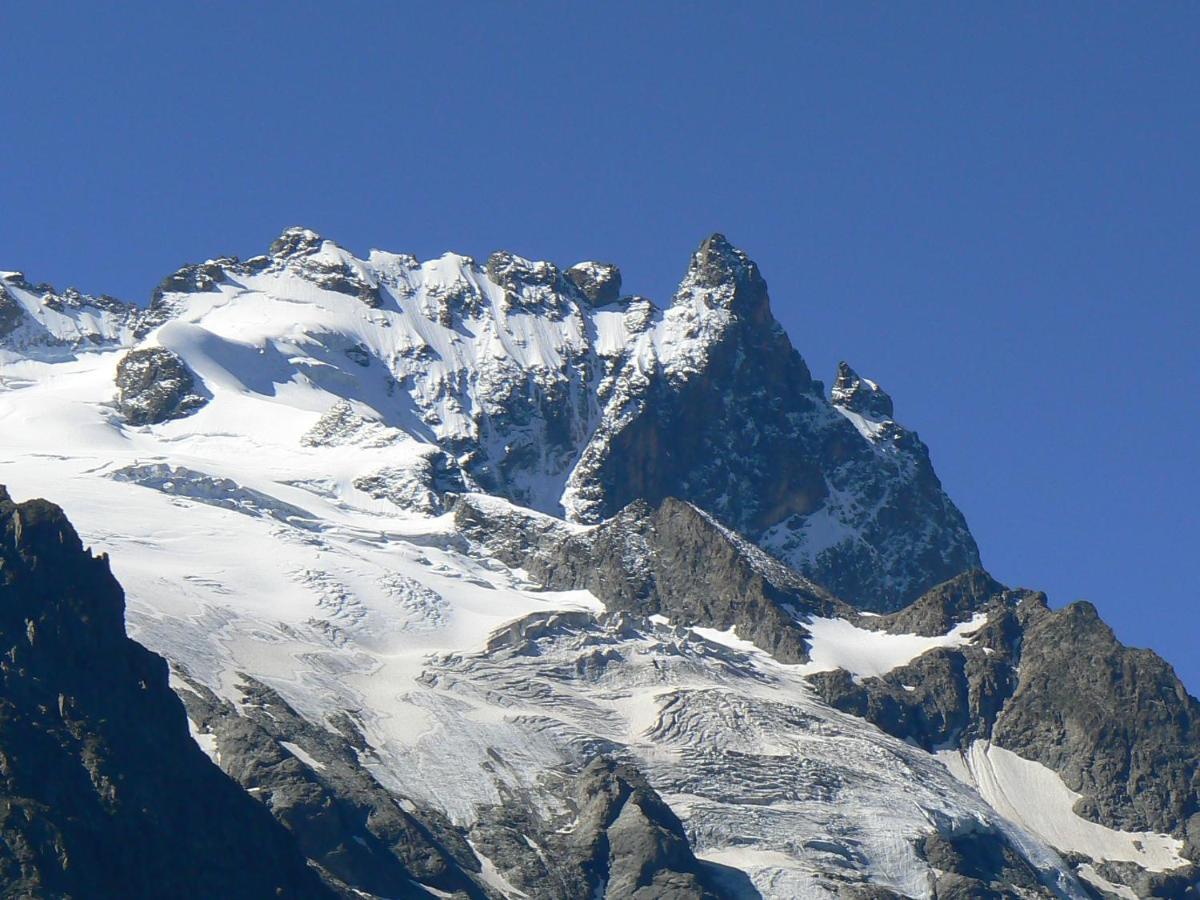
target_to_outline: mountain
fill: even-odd
[[[963,517],[941,488],[924,443],[894,418],[894,402],[881,387],[842,363],[828,397],[774,318],[758,266],[719,234],[700,243],[669,306],[625,294],[616,265],[588,261],[564,269],[499,251],[482,264],[455,254],[430,261],[375,250],[362,259],[306,229],[288,229],[263,256],[190,264],[161,282],[146,308],[0,276],[0,478],[17,495],[54,497],[90,544],[110,554],[132,637],[167,660],[186,718],[137,714],[127,730],[180,735],[202,768],[248,807],[333,895],[504,897],[1194,897],[1200,848],[1199,707],[1155,654],[1123,647],[1086,603],[1052,611],[1042,594],[1005,587],[987,575]],[[111,580],[75,592],[120,592]],[[101,710],[79,732],[106,728]],[[177,803],[188,787],[162,785]]]

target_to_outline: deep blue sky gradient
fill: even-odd
[[[1200,433],[1200,6],[1193,4],[921,4],[179,3],[155,3],[6,5],[0,16],[0,268],[20,268],[32,278],[143,301],[161,277],[188,260],[259,253],[284,226],[301,222],[360,252],[374,246],[434,257],[449,248],[481,257],[500,247],[566,264],[588,257],[619,262],[627,289],[666,301],[698,240],[717,229],[751,252],[771,284],[774,309],[817,375],[828,381],[841,357],[893,393],[899,418],[929,442],[940,476],[966,513],[991,570],[1005,582],[1046,589],[1055,604],[1090,598],[1126,642],[1159,649],[1200,693],[1198,586]]]

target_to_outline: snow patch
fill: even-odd
[[[1148,832],[1131,832],[1113,829],[1087,820],[1074,813],[1074,805],[1082,796],[1067,787],[1058,774],[1046,767],[987,741],[975,741],[967,751],[940,751],[936,755],[959,780],[977,789],[986,801],[1002,815],[1034,834],[1058,851],[1082,853],[1096,860],[1130,861],[1148,870],[1160,872],[1186,865],[1187,861],[1181,856],[1182,842],[1172,836]]]
[[[323,771],[327,766],[314,758],[301,747],[293,742],[285,741],[280,741],[280,746],[284,747],[287,751],[311,769],[318,771]]]
[[[979,612],[969,621],[958,624],[947,634],[939,636],[924,636],[913,634],[896,635],[885,632],[862,629],[843,619],[814,617],[805,626],[810,632],[810,662],[804,666],[807,674],[845,668],[855,679],[879,676],[910,663],[918,657],[936,648],[954,648],[968,643],[972,635],[987,623],[987,614]]]

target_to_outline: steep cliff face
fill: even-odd
[[[166,661],[125,637],[123,596],[104,557],[91,557],[57,506],[39,500],[15,505],[0,487],[0,876],[6,896],[105,897],[333,897],[309,868],[290,836],[266,811],[210,763],[190,736],[182,704],[169,687]]]
[[[568,486],[568,509],[583,521],[606,517],[638,498],[656,505],[668,497],[682,498],[702,508],[847,601],[867,610],[897,609],[933,585],[979,564],[978,550],[962,516],[941,488],[922,442],[892,419],[891,402],[864,403],[859,377],[843,365],[830,402],[771,313],[766,284],[754,263],[719,234],[701,244],[659,329],[659,353],[648,366],[640,360],[616,376],[618,384]],[[873,396],[887,397],[872,384]]]

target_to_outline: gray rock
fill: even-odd
[[[218,286],[226,277],[225,271],[221,263],[217,261],[186,265],[162,280],[153,291],[150,304],[151,309],[162,306],[165,295],[172,293],[187,293],[210,292],[218,290]]]
[[[861,618],[860,625],[901,633],[942,634],[980,610],[989,618],[966,647],[933,650],[883,676],[855,681],[844,671],[818,673],[809,679],[823,698],[837,708],[868,719],[886,731],[930,749],[948,744],[965,748],[978,739],[987,740],[1056,771],[1070,788],[1082,795],[1075,812],[1114,829],[1171,833],[1185,840],[1185,854],[1197,860],[1200,840],[1200,704],[1188,694],[1169,665],[1151,651],[1124,647],[1090,604],[1082,601],[1052,612],[1041,593],[1007,590],[984,573],[972,572],[939,586],[906,610],[879,619]],[[1180,873],[1169,873],[1163,885],[1178,884]]]
[[[118,363],[116,373],[117,409],[130,425],[150,425],[188,416],[206,404],[208,400],[201,392],[192,373],[181,358],[165,348],[153,347],[128,351]]]
[[[261,262],[248,261],[243,267],[255,263],[250,267],[256,270],[275,268],[290,270],[324,289],[352,296],[372,308],[380,307],[384,302],[379,283],[363,271],[347,262],[331,262],[314,258],[326,242],[319,234],[301,227],[292,227],[285,230],[270,246],[270,258]]]
[[[578,534],[547,515],[502,513],[465,497],[454,508],[457,530],[508,565],[524,567],[535,582],[550,590],[588,589],[612,611],[626,611],[642,616],[660,614],[680,624],[726,629],[736,627],[738,635],[790,663],[807,660],[806,631],[801,620],[811,614],[853,616],[854,611],[810,581],[778,562],[689,503],[669,498],[653,511],[644,503],[636,503],[594,529]]]
[[[734,889],[722,881],[717,869],[695,859],[680,821],[635,767],[599,755],[573,778],[558,778],[557,790],[571,799],[573,819],[567,823],[543,822],[514,798],[499,808],[485,810],[472,830],[472,839],[515,885],[535,900],[570,900],[581,896],[614,900],[714,900],[721,897],[758,896],[743,880]]]
[[[799,619],[810,614],[850,613],[849,608],[812,583],[778,563],[689,503],[667,498],[655,511],[638,502],[591,532],[569,538],[552,552],[530,559],[525,565],[531,576],[552,589],[589,589],[612,610],[624,610],[646,616],[658,613],[677,623],[721,629],[736,628],[738,635],[788,663],[807,660],[806,631]]]
[[[874,630],[883,630],[893,634],[913,634],[932,636],[947,634],[955,625],[971,619],[974,614],[987,609],[1006,588],[981,569],[975,569],[935,586],[910,605],[889,615],[859,617],[858,625]]]
[[[838,363],[837,377],[831,392],[831,402],[837,405],[859,414],[882,420],[891,419],[895,413],[891,397],[875,383],[861,377],[845,361]]]
[[[505,289],[505,305],[507,309],[539,314],[552,319],[561,319],[569,309],[564,296],[569,293],[571,284],[555,265],[544,261],[532,262],[507,251],[497,251],[490,256],[484,268],[488,279]]]
[[[936,881],[934,892],[935,900],[1020,900],[1031,897],[1055,897],[1058,893],[1042,882],[1037,872],[1002,833],[989,827],[974,830],[953,832],[937,831],[927,836],[919,843],[918,852],[930,865],[941,872]]]
[[[829,400],[772,315],[765,281],[753,261],[719,234],[702,242],[676,295],[672,311],[704,336],[687,366],[629,375],[629,386],[618,383],[601,422],[571,478],[583,519],[600,522],[639,498],[655,506],[672,496],[694,503],[855,606],[880,611],[898,609],[941,581],[979,565],[978,550],[963,518],[941,488],[925,447],[916,436],[889,419],[869,439]],[[820,530],[840,530],[845,536],[830,545],[810,549],[805,527],[814,516],[825,520]],[[726,319],[714,319],[713,311],[728,312]]]
[[[312,230],[299,226],[293,226],[285,229],[270,245],[268,252],[271,256],[282,259],[310,256],[319,251],[325,239]]]

